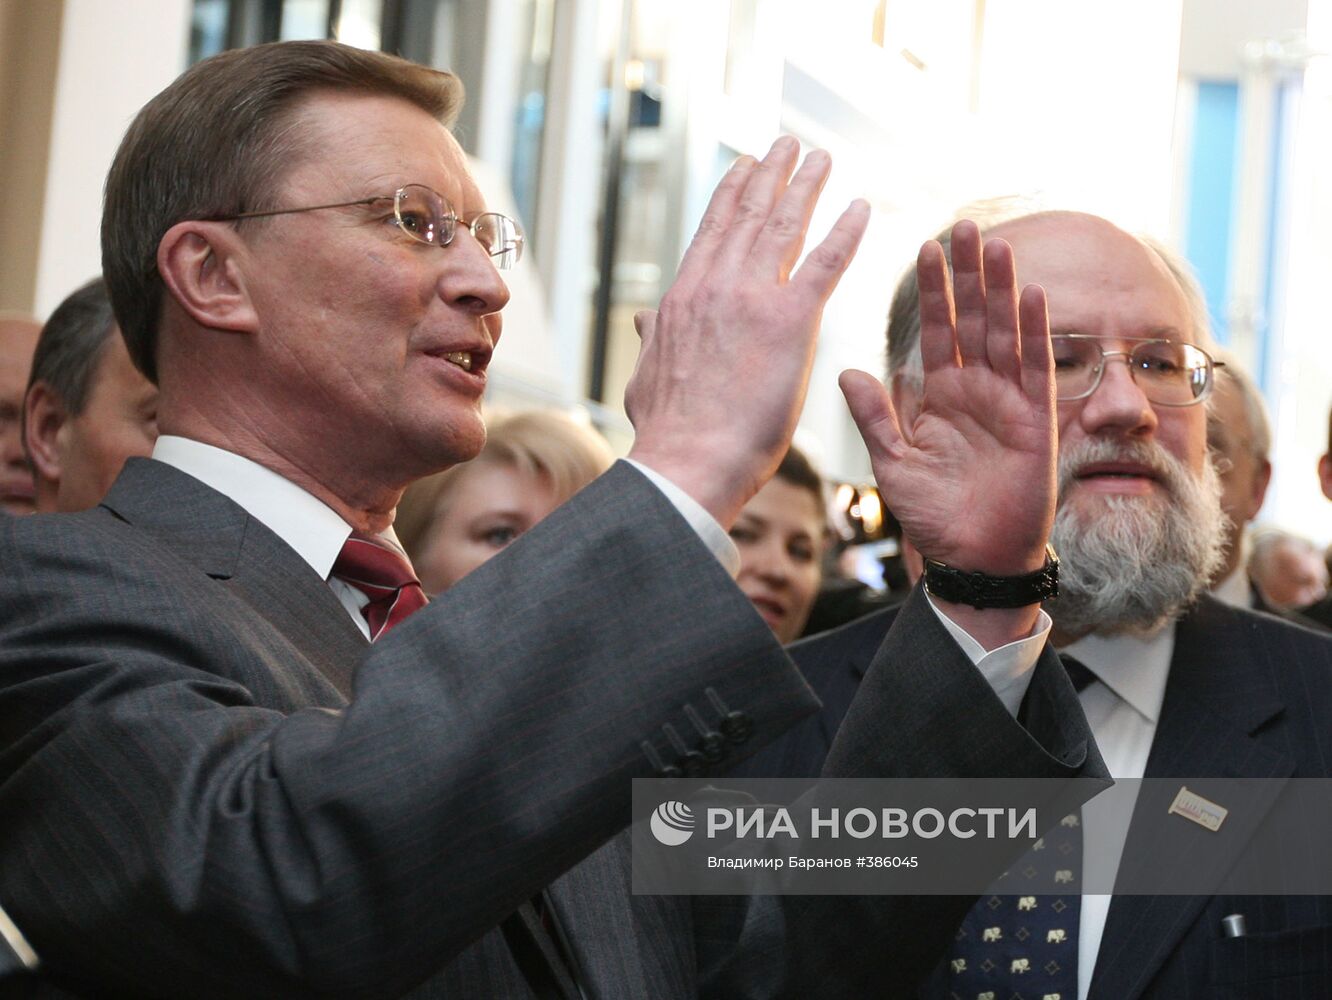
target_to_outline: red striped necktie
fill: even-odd
[[[372,642],[426,604],[428,600],[407,559],[401,554],[373,536],[355,530],[345,543],[333,567],[332,575],[361,591],[371,600],[362,610],[368,623]]]

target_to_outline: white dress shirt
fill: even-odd
[[[1241,562],[1231,573],[1210,590],[1211,595],[1230,606],[1247,610],[1253,609],[1253,592],[1245,564]]]
[[[305,490],[262,465],[234,453],[179,436],[163,435],[157,440],[151,457],[190,475],[232,500],[281,538],[329,585],[367,640],[370,636],[369,626],[362,610],[370,600],[362,591],[330,575],[335,562],[352,529],[337,513]],[[739,569],[739,552],[729,536],[699,503],[664,477],[639,463],[630,461],[667,497],[734,578]],[[391,527],[380,533],[379,538],[406,557]]]
[[[308,492],[258,463],[223,449],[174,435],[161,435],[154,446],[153,458],[187,473],[231,499],[287,543],[333,590],[363,634],[369,639],[369,626],[361,611],[369,599],[359,590],[329,575],[352,528],[337,513]],[[1043,611],[1033,636],[988,652],[935,608],[935,612],[986,677],[1012,715],[1016,714],[1051,623]],[[671,502],[732,577],[739,572],[739,551],[720,524],[687,493],[652,469],[630,460]],[[379,537],[402,552],[391,527]]]
[[[1117,779],[1142,779],[1158,723],[1175,641],[1175,628],[1172,622],[1148,635],[1086,636],[1061,650],[1083,663],[1097,679],[1078,695],[1089,725],[1111,776]],[[1099,884],[1110,884],[1117,868],[1132,812],[1123,796],[1115,799],[1103,796],[1083,806],[1084,857],[1112,866],[1097,873]],[[1045,612],[1033,636],[986,654],[990,658],[1002,653],[1001,677],[986,677],[1015,715],[1051,626]],[[1084,894],[1081,900],[1078,946],[1078,998],[1086,1000],[1112,896]],[[949,631],[979,667],[983,647],[935,608]]]
[[[1175,640],[1175,627],[1172,622],[1149,635],[1087,636],[1061,650],[1083,663],[1097,678],[1080,693],[1080,702],[1109,771],[1114,779],[1142,779],[1159,719]],[[1132,810],[1125,808],[1125,800],[1103,796],[1083,806],[1084,858],[1102,859],[1117,870]],[[1078,1000],[1087,998],[1112,895],[1082,895],[1078,943]],[[1115,872],[1106,869],[1103,884],[1107,884]]]

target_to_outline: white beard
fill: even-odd
[[[1059,466],[1059,504],[1051,538],[1060,559],[1059,596],[1044,605],[1060,631],[1072,636],[1090,633],[1149,632],[1185,609],[1202,591],[1223,560],[1226,519],[1220,507],[1221,483],[1210,453],[1200,476],[1194,476],[1183,463],[1155,442],[1126,443],[1093,438],[1060,454]],[[1094,514],[1066,503],[1077,470],[1089,464],[1120,460],[1144,463],[1155,471],[1167,496],[1104,496]]]

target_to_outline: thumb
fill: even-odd
[[[875,377],[863,371],[848,369],[839,376],[839,385],[849,409],[874,464],[890,459],[890,452],[904,444],[899,424],[888,390]]]
[[[641,340],[646,341],[650,338],[654,330],[658,314],[656,310],[640,310],[634,314],[634,326]]]

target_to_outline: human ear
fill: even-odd
[[[58,395],[42,380],[38,380],[27,391],[24,401],[24,448],[39,479],[59,481],[62,470],[59,436],[68,419],[68,412]]]
[[[188,220],[175,224],[159,242],[157,258],[158,269],[173,299],[199,325],[207,328],[243,333],[253,332],[258,327],[258,316],[248,293],[245,270],[249,258],[244,240],[228,223]]]

